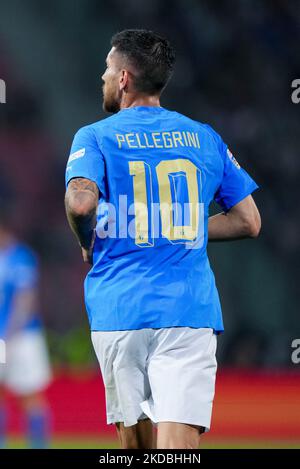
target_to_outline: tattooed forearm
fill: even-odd
[[[98,189],[96,184],[92,181],[88,179],[84,178],[75,178],[70,181],[70,182],[68,186],[68,189],[73,192],[80,191],[89,191],[96,195],[98,199]]]
[[[78,240],[80,245],[88,250],[92,241],[93,233],[96,223],[96,213],[99,196],[99,191],[97,186],[93,181],[83,178],[74,178],[69,183],[65,198],[65,206],[68,220],[71,228]]]

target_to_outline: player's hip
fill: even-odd
[[[210,426],[211,414],[217,366],[216,357],[217,338],[211,328],[172,327],[159,329],[146,329],[130,331],[92,332],[92,340],[99,362],[106,390],[106,398],[108,423],[123,421],[126,427],[133,425],[139,420],[148,417],[154,422],[165,421],[171,421],[204,426],[207,430]]]
[[[92,341],[102,370],[109,368],[111,366],[117,366],[125,368],[129,370],[137,368],[146,372],[149,366],[155,367],[155,363],[166,366],[173,366],[178,369],[193,368],[198,368],[204,366],[206,361],[211,363],[215,358],[217,343],[216,335],[212,328],[171,327],[167,328],[152,328],[124,331],[92,331]]]

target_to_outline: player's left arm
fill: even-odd
[[[75,177],[69,182],[65,196],[65,205],[68,222],[82,249],[83,258],[85,262],[92,263],[92,253],[95,236],[96,215],[99,197],[99,190],[96,183],[86,178]]]
[[[229,211],[220,213],[216,215],[209,217],[208,224],[208,237],[209,241],[224,241],[248,238],[255,238],[259,235],[261,228],[261,219],[259,211],[251,195],[249,195],[232,207]]]

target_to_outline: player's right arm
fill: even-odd
[[[79,130],[75,135],[67,165],[66,172],[66,184],[65,205],[68,222],[82,249],[83,258],[85,262],[92,263],[92,254],[95,235],[96,217],[98,203],[100,194],[105,194],[104,176],[105,172],[104,158],[99,147],[94,127],[92,126],[86,126]]]
[[[91,252],[94,240],[94,231],[96,224],[96,214],[99,196],[99,191],[95,182],[85,178],[74,178],[69,182],[65,197],[65,205],[67,217],[70,227],[77,239],[82,249],[83,258],[85,262],[90,262]]]

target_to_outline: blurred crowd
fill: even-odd
[[[239,366],[290,366],[290,344],[293,338],[300,337],[298,287],[300,239],[297,201],[300,166],[299,152],[300,142],[299,122],[300,106],[291,102],[291,81],[300,77],[300,58],[298,50],[300,35],[300,2],[279,0],[268,2],[241,0],[222,1],[218,0],[194,1],[173,0],[141,2],[137,0],[83,1],[56,0],[48,4],[30,0],[26,4],[26,15],[11,23],[13,4],[22,11],[22,2],[16,1],[2,9],[0,23],[0,77],[7,82],[7,103],[0,106],[0,196],[9,204],[15,229],[39,254],[42,270],[41,309],[47,329],[63,338],[72,330],[87,326],[82,295],[82,281],[87,268],[81,262],[80,253],[66,223],[63,204],[64,186],[64,169],[72,136],[81,125],[105,117],[101,109],[100,80],[111,35],[118,30],[130,27],[143,27],[156,30],[167,36],[176,46],[178,59],[174,75],[161,104],[212,125],[222,136],[241,165],[245,167],[261,187],[254,197],[262,213],[263,229],[260,240],[254,244],[250,241],[210,247],[209,251],[222,298],[226,333],[220,342],[220,361],[225,364]],[[29,26],[22,31],[21,23]]]

